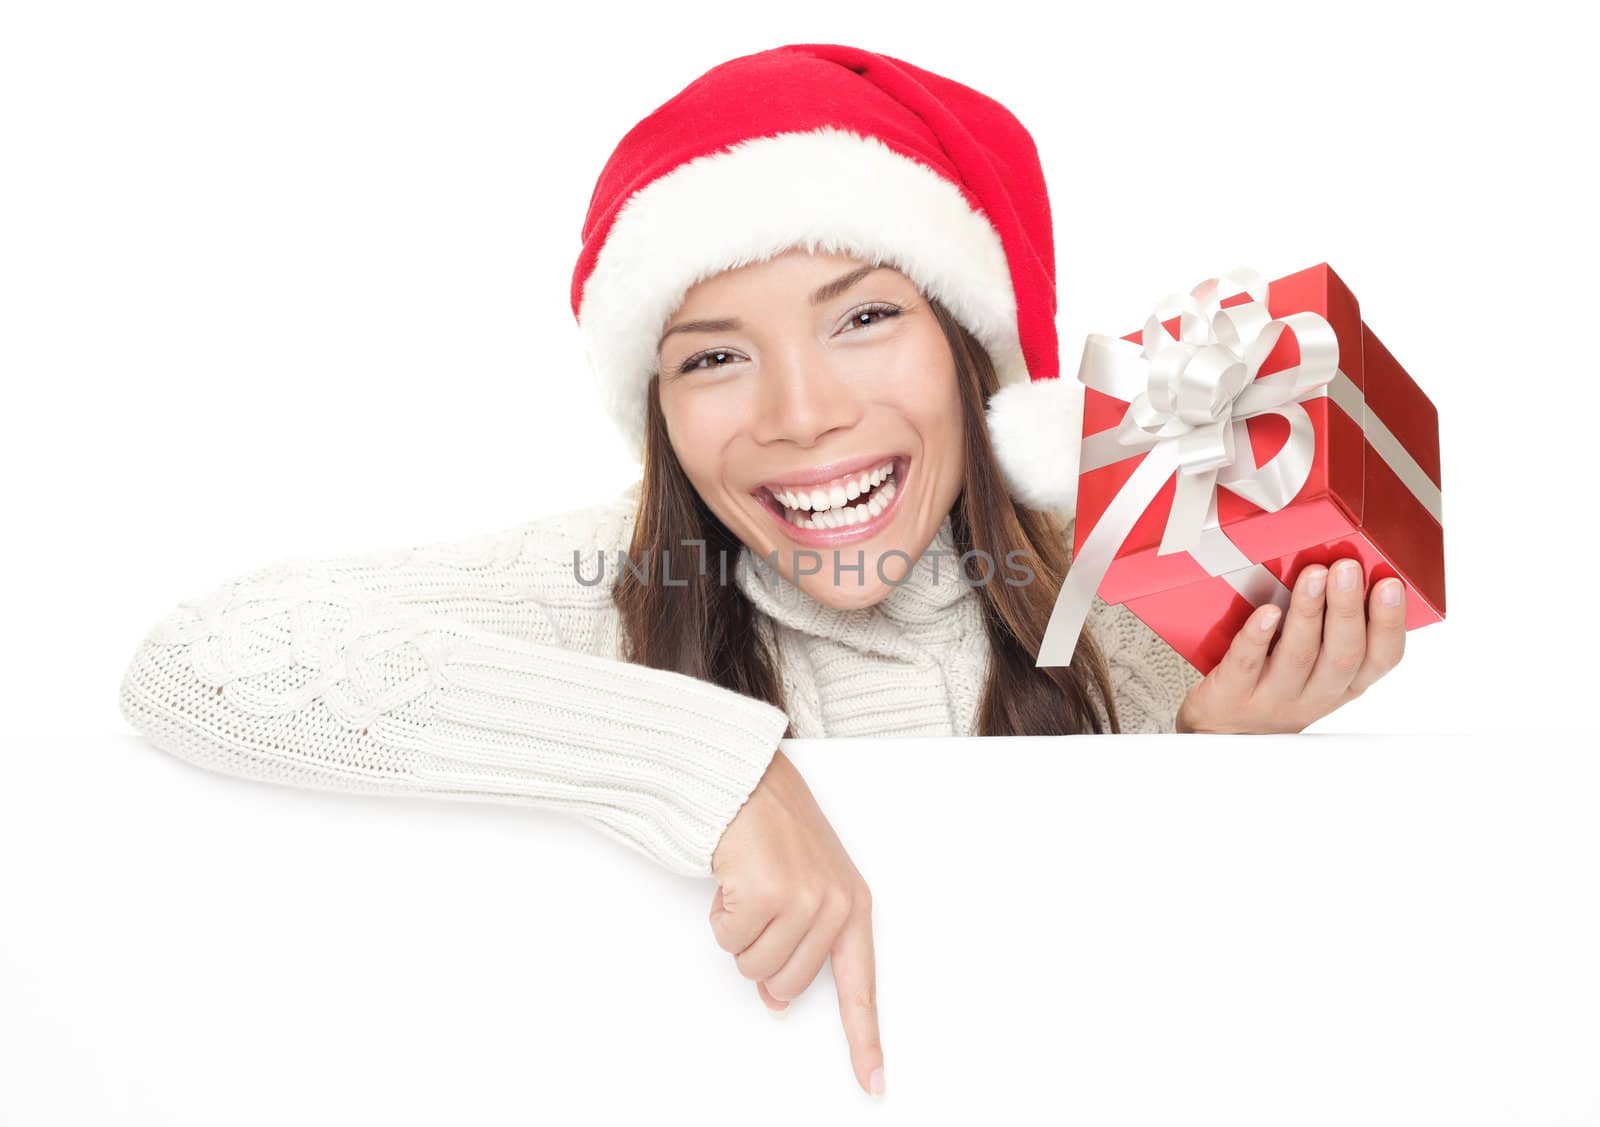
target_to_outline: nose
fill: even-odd
[[[850,428],[863,414],[858,392],[848,380],[842,378],[824,354],[803,344],[792,344],[767,352],[760,378],[753,434],[763,445],[784,440],[809,448],[833,429]]]

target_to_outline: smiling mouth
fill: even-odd
[[[870,522],[882,513],[894,500],[909,460],[905,456],[895,455],[882,466],[851,475],[844,484],[834,483],[829,490],[797,488],[774,491],[772,487],[762,486],[757,495],[764,504],[796,528],[823,530],[848,528]]]

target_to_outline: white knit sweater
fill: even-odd
[[[909,578],[873,607],[842,611],[817,602],[746,552],[739,555],[735,581],[760,611],[757,628],[777,644],[788,712],[693,677],[620,661],[620,616],[609,598],[620,552],[627,552],[638,498],[637,481],[608,502],[549,515],[472,539],[340,556],[289,558],[230,580],[201,599],[183,601],[142,640],[120,684],[120,707],[129,722],[164,751],[225,774],[313,788],[524,804],[574,815],[678,873],[704,876],[723,831],[760,780],[787,725],[795,737],[972,735],[990,658],[980,594],[957,575],[954,554],[922,557]],[[1124,731],[1172,731],[1179,702],[1200,674],[1130,613],[1097,599],[1088,624],[1108,656]],[[588,580],[604,555],[604,582],[585,584],[575,572],[574,551]],[[954,552],[948,517],[930,548]]]

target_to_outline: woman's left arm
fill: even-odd
[[[1119,723],[1118,730],[1125,734],[1174,733],[1176,717],[1190,690],[1202,680],[1199,671],[1123,604],[1108,604],[1096,594],[1092,599],[1085,625],[1104,655],[1112,683]],[[1065,538],[1070,558],[1075,532],[1075,517],[1065,517]],[[1097,703],[1096,708],[1103,724],[1109,722],[1105,709]]]
[[[1383,579],[1367,597],[1360,562],[1343,558],[1330,569],[1317,565],[1306,567],[1298,575],[1277,647],[1271,647],[1281,613],[1274,604],[1259,606],[1236,635],[1222,661],[1186,694],[1176,718],[1175,731],[1190,733],[1225,732],[1264,733],[1297,732],[1356,697],[1398,663],[1406,646],[1404,586],[1398,579]]]
[[[1200,672],[1149,627],[1122,604],[1106,604],[1098,595],[1093,598],[1088,619],[1089,629],[1106,658],[1115,694],[1120,733],[1129,734],[1174,733],[1175,718],[1188,692],[1201,681]]]

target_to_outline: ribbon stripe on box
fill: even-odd
[[[1268,514],[1289,506],[1305,487],[1317,456],[1317,434],[1304,404],[1328,396],[1361,430],[1367,443],[1440,526],[1443,500],[1438,486],[1366,402],[1365,392],[1339,368],[1339,338],[1328,320],[1316,312],[1298,311],[1275,317],[1268,310],[1269,284],[1261,272],[1243,267],[1162,300],[1146,321],[1140,343],[1095,333],[1088,337],[1078,376],[1086,386],[1127,404],[1119,424],[1082,438],[1080,473],[1143,457],[1090,530],[1073,559],[1046,629],[1036,663],[1039,667],[1070,664],[1094,597],[1129,535],[1168,480],[1176,476],[1174,496],[1155,554],[1187,553],[1209,576],[1224,580],[1252,609],[1270,601],[1287,610],[1291,589],[1270,570],[1249,557],[1222,528],[1218,513],[1218,489],[1226,489]],[[1275,454],[1258,466],[1246,426],[1249,419],[1276,414],[1287,422],[1288,436]],[[1287,331],[1299,349],[1299,362],[1263,376],[1260,369]],[[1176,316],[1176,337],[1165,325]]]

